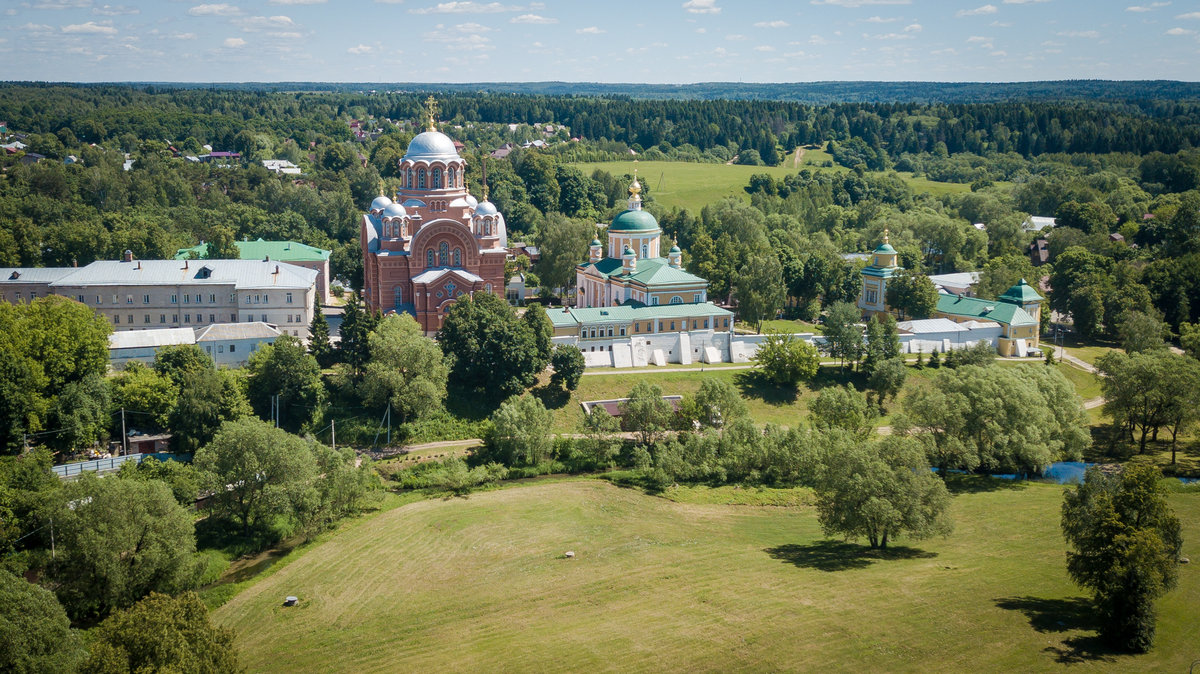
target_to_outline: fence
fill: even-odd
[[[138,464],[148,457],[152,457],[160,461],[174,460],[181,461],[191,461],[191,455],[181,455],[161,453],[149,453],[145,454],[134,454],[58,465],[52,466],[52,470],[61,480],[76,477],[86,472],[96,472],[101,474],[119,470],[124,463],[131,461]]]

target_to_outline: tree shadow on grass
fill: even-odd
[[[794,404],[798,398],[799,392],[797,387],[776,384],[762,374],[758,369],[740,371],[735,374],[733,378],[734,383],[743,397],[759,399],[769,405],[776,406],[784,406]]]
[[[541,401],[546,408],[551,410],[562,408],[567,405],[571,398],[571,393],[558,386],[553,386],[546,384],[531,389],[531,393]]]
[[[833,572],[865,568],[879,561],[934,558],[938,554],[919,549],[903,546],[897,546],[880,549],[875,549],[868,546],[835,540],[822,540],[807,545],[787,544],[765,549],[766,553],[773,558],[801,568],[811,568],[827,572]]]
[[[969,494],[1009,490],[1022,490],[1026,488],[1025,481],[999,478],[986,475],[955,473],[951,472],[947,477],[945,483],[948,491],[952,494]]]
[[[1035,631],[1042,633],[1058,633],[1083,630],[1090,633],[1066,638],[1060,646],[1053,644],[1042,650],[1047,653],[1052,654],[1059,663],[1070,664],[1101,660],[1111,661],[1124,653],[1107,646],[1095,631],[1099,628],[1093,603],[1084,597],[1058,598],[1052,599],[1024,596],[995,599],[996,606],[1003,609],[1018,611],[1024,614]]]

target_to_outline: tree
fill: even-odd
[[[902,318],[923,319],[929,317],[937,307],[938,295],[936,288],[926,275],[907,269],[900,272],[888,281],[886,293],[886,302],[888,307],[899,312]]]
[[[1186,357],[1172,358],[1173,366],[1166,371],[1166,381],[1162,384],[1166,390],[1176,392],[1167,401],[1163,414],[1164,422],[1171,434],[1171,463],[1175,466],[1178,435],[1193,426],[1200,418],[1200,399],[1192,393],[1200,390],[1200,362]]]
[[[584,436],[575,445],[595,469],[609,468],[618,455],[621,443],[617,435],[620,430],[620,422],[602,406],[596,405],[583,417],[580,428]]]
[[[915,389],[904,401],[906,416],[896,419],[893,425],[898,434],[912,430],[925,445],[930,462],[939,468],[944,477],[949,469],[1007,469],[1040,474],[1050,463],[1061,458],[1079,456],[1089,440],[1086,414],[1071,385],[1058,370],[1041,366],[1007,368],[970,365],[943,371],[934,379],[933,386]]]
[[[508,466],[522,465],[535,466],[549,459],[553,443],[550,434],[551,416],[539,399],[527,393],[507,399],[491,416],[490,424],[484,435],[484,446],[479,458],[484,461],[495,461]]]
[[[862,331],[858,324],[860,313],[856,306],[848,302],[835,302],[830,308],[824,323],[824,332],[831,355],[839,358],[843,371],[846,359],[856,363],[863,348],[863,338]]]
[[[71,449],[94,444],[106,437],[110,419],[111,397],[107,381],[100,375],[92,374],[79,381],[68,383],[55,399],[51,413],[53,428],[61,429],[57,434],[51,435],[51,445],[63,449]]]
[[[882,411],[888,398],[895,398],[903,387],[907,374],[907,369],[903,360],[899,357],[893,357],[878,363],[873,369],[868,379],[868,387],[876,393],[878,405]]]
[[[1131,439],[1134,432],[1141,430],[1138,440],[1139,453],[1145,453],[1146,444],[1152,433],[1156,436],[1158,431],[1166,422],[1166,413],[1171,399],[1180,392],[1168,389],[1169,373],[1173,368],[1182,366],[1181,356],[1160,350],[1154,352],[1125,354],[1118,352],[1110,352],[1097,359],[1095,364],[1102,376],[1102,390],[1105,401],[1104,408],[1105,414],[1112,418],[1114,426],[1129,432]]]
[[[519,394],[534,382],[540,369],[537,342],[529,324],[521,320],[506,302],[492,293],[478,293],[459,299],[450,310],[438,335],[438,343],[451,362],[450,379],[468,390],[475,390],[493,399],[501,399]]]
[[[826,432],[837,430],[846,431],[863,440],[871,433],[873,417],[868,400],[850,385],[840,386],[828,386],[821,389],[815,398],[809,401],[810,421],[816,429]]]
[[[240,524],[244,533],[249,533],[273,516],[287,514],[304,501],[317,471],[316,460],[304,441],[299,438],[258,419],[247,418],[223,423],[211,442],[196,452],[194,462],[207,488],[212,490],[213,512],[216,516],[230,519]]]
[[[673,412],[671,404],[664,399],[661,388],[643,379],[636,384],[629,394],[626,401],[620,404],[622,430],[637,432],[643,445],[653,445],[662,434],[669,429]]]
[[[551,360],[551,366],[553,370],[550,381],[551,386],[561,387],[567,391],[575,391],[584,373],[586,365],[582,352],[577,347],[567,344],[558,344],[553,350]]]
[[[203,369],[185,374],[180,382],[178,397],[169,417],[169,426],[173,432],[176,445],[182,451],[192,453],[209,442],[222,423],[251,415],[253,411],[246,397],[240,376],[228,370]]]
[[[319,413],[325,398],[325,391],[316,359],[307,353],[299,338],[283,335],[272,344],[263,346],[250,357],[248,364],[247,396],[256,414],[263,418],[271,417],[272,397],[276,400],[276,410],[280,428],[296,430]]]
[[[877,443],[862,443],[846,438],[834,439],[826,453],[826,474],[816,490],[819,521],[826,535],[839,534],[849,539],[865,537],[872,548],[886,548],[889,541],[902,534],[918,540],[939,534],[948,535],[953,528],[948,513],[951,498],[943,482],[932,474],[919,444],[910,438],[891,437]]]
[[[1092,591],[1095,605],[1101,619],[1101,636],[1113,646],[1136,652],[1146,652],[1152,647],[1155,634],[1155,600],[1174,587],[1177,576],[1177,560],[1182,544],[1180,523],[1168,506],[1160,472],[1153,465],[1126,465],[1121,475],[1107,475],[1096,467],[1089,468],[1082,483],[1065,494],[1062,512],[1062,529],[1070,550],[1067,555],[1067,572],[1076,583]]]
[[[425,337],[418,323],[408,314],[393,314],[385,318],[369,336],[370,359],[366,364],[360,388],[364,402],[377,409],[389,405],[402,421],[423,418],[440,409],[446,396],[446,388],[449,371],[442,351],[434,341]]]
[[[75,671],[78,662],[85,654],[63,608],[52,593],[5,570],[0,568],[0,645],[0,669],[17,674],[38,674],[48,672],[68,674]]]
[[[867,321],[866,342],[863,351],[863,371],[869,376],[873,375],[878,365],[890,359],[899,358],[901,354],[899,338],[895,319],[889,314],[875,314]]]
[[[1156,317],[1140,311],[1128,311],[1120,320],[1117,327],[1117,332],[1123,348],[1127,353],[1144,352],[1166,348],[1165,335],[1169,333],[1166,325]]]
[[[328,322],[321,308],[318,296],[314,294],[310,327],[309,352],[321,367],[326,367],[333,363],[333,348],[330,341]]]
[[[806,340],[790,335],[768,335],[765,341],[759,344],[754,359],[767,379],[780,386],[794,386],[816,375],[819,365],[819,354],[814,346]]]
[[[721,428],[747,415],[747,408],[745,402],[735,388],[724,379],[706,378],[701,383],[699,390],[693,396],[689,396],[681,403],[679,415],[690,423],[693,422],[702,428]]]
[[[199,371],[213,369],[215,365],[210,355],[197,345],[193,344],[181,344],[161,347],[157,350],[153,364],[154,371],[171,380],[176,387],[180,386],[184,378],[189,374]]]
[[[1195,359],[1200,359],[1200,324],[1193,324],[1185,322],[1180,324],[1180,334],[1179,338],[1180,344],[1185,353]]]
[[[764,320],[773,319],[782,307],[786,292],[783,280],[782,267],[776,255],[768,255],[763,259],[759,259],[742,267],[738,274],[734,289],[734,295],[737,302],[739,318],[754,327],[756,333],[761,333],[761,327]]]
[[[349,365],[355,375],[360,374],[370,358],[368,336],[378,322],[375,316],[370,310],[362,307],[360,296],[355,291],[345,304],[342,322],[340,329],[340,340],[338,349],[342,361]]]
[[[232,630],[214,625],[202,600],[192,591],[176,597],[153,593],[132,606],[111,615],[98,625],[91,634],[91,652],[80,671],[87,673],[168,671],[216,673],[241,671]]]
[[[123,372],[112,380],[112,400],[114,406],[140,413],[139,422],[149,423],[160,428],[167,428],[178,397],[178,389],[170,378],[166,377],[137,361],[133,361],[128,364]]]
[[[236,243],[236,234],[233,229],[222,225],[216,225],[209,231],[209,240],[206,246],[204,258],[214,260],[229,259],[233,260],[240,259],[240,250]]]
[[[538,372],[542,371],[550,362],[554,346],[553,341],[553,326],[543,306],[539,304],[533,303],[525,310],[522,319],[529,328],[534,338],[534,343],[537,355],[537,359],[535,367]]]
[[[574,284],[576,265],[587,259],[589,244],[595,235],[595,225],[586,220],[573,220],[557,213],[550,213],[538,238],[540,257],[533,270],[541,282],[541,287],[551,292],[555,289],[568,287]]]
[[[48,580],[68,613],[77,620],[100,618],[114,610],[128,606],[152,591],[174,593],[195,587],[201,570],[196,558],[193,518],[176,500],[164,482],[96,478],[89,474],[65,487],[49,516],[54,518],[58,552],[47,569]]]

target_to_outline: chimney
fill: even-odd
[[[189,262],[186,258],[184,261],[185,262],[184,269],[185,270],[189,269]]]
[[[139,270],[143,269],[142,268],[141,261],[139,260],[138,259],[136,269]]]
[[[74,267],[78,267],[78,265],[77,258],[72,258],[72,266]]]
[[[270,258],[268,254],[266,257],[265,255],[264,261],[269,262],[270,262]]]
[[[133,255],[132,250],[126,249],[123,254],[123,262],[133,262]]]
[[[280,273],[280,269],[278,263],[275,267],[274,274],[278,274]]]

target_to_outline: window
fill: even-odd
[[[134,321],[134,315],[130,314],[131,315],[127,315],[127,324],[133,325]]]
[[[682,304],[683,302],[682,298],[679,296],[673,296],[670,300],[670,304]]]
[[[261,314],[261,321],[263,322],[267,322],[267,315],[265,314]]]
[[[439,244],[438,253],[438,266],[449,266],[449,248],[448,243],[443,241]]]
[[[202,323],[203,321],[203,315],[201,314],[196,314],[196,322],[198,323]]]
[[[214,304],[216,303],[215,294],[210,294],[209,297],[209,303]]]
[[[440,168],[434,168],[432,171],[432,185],[433,189],[441,189],[442,185],[442,173]]]
[[[144,314],[144,323],[147,324],[151,323],[151,315],[149,314]]]
[[[728,327],[729,325],[729,320],[730,319],[726,318],[724,319],[723,320],[723,327]]]
[[[295,315],[295,322],[300,323],[304,322],[303,321],[302,317],[300,314],[296,314],[298,315]]]
[[[263,297],[263,303],[265,304],[269,303],[269,295],[264,294]]]
[[[434,251],[430,248],[427,252],[427,256],[426,263],[427,267],[433,267],[435,264]]]
[[[102,304],[102,296],[100,295],[96,295],[96,304]]]
[[[127,295],[126,298],[126,303],[129,304],[133,304],[133,295]]]
[[[190,303],[191,296],[188,294],[184,294],[183,297],[183,303],[188,304]]]
[[[191,314],[184,314],[184,323],[190,323],[191,321]]]
[[[424,169],[420,169],[418,172],[418,189],[425,189],[426,183],[426,173]]]
[[[230,344],[229,347],[229,352],[232,353],[236,351],[236,344]]]
[[[292,317],[293,316],[289,315],[287,317],[287,322],[290,323],[292,322]]]
[[[625,326],[621,326],[619,332],[620,336],[625,336],[626,334],[626,330]]]
[[[237,314],[235,313],[231,313],[230,316],[230,322],[237,322]]]
[[[640,333],[641,329],[640,328],[640,323],[635,322],[634,325],[635,333]]]
[[[455,247],[453,254],[453,264],[456,268],[461,266],[461,249]]]
[[[253,296],[253,302],[257,304],[258,303],[260,303],[261,297],[261,296],[257,294]]]
[[[178,303],[178,297],[175,293],[170,296],[170,301],[173,305]]]
[[[143,303],[145,304],[149,304],[150,302],[150,295],[148,294],[144,294],[143,297]]]
[[[700,303],[702,300],[702,295],[701,293],[697,293],[693,295],[693,302],[696,303]]]
[[[285,299],[286,303],[290,304],[293,303],[293,294],[289,292],[290,293],[286,293]]]
[[[656,296],[652,296],[651,299],[651,305],[656,307],[659,303],[659,298]]]
[[[208,322],[212,323],[216,323],[214,314],[209,314]]]
[[[178,315],[176,314],[172,316],[172,321],[170,321],[174,324],[176,324],[179,322]]]
[[[709,320],[707,317],[704,321],[703,325],[705,329],[709,328]]]
[[[202,295],[198,293],[195,297],[195,301],[197,304],[202,303]]]
[[[675,321],[671,321],[670,324],[670,330],[675,330]]]
[[[211,345],[205,345],[205,347],[204,347],[207,353],[210,354],[212,353],[212,349]]]
[[[224,345],[218,345],[218,353],[224,353]]]
[[[113,294],[112,297],[112,303],[116,304],[119,303],[119,298],[117,294]]]
[[[113,318],[113,323],[116,324],[120,324],[120,319],[119,315],[114,315]]]
[[[77,301],[80,303],[84,303],[84,296],[82,295],[77,295]]]
[[[587,330],[585,329],[581,329],[580,336],[582,338],[587,338]]]
[[[232,303],[236,304],[237,302],[237,298],[236,293],[231,293],[230,296],[230,303]]]
[[[160,314],[159,321],[160,324],[165,324],[166,320],[166,318],[165,314]]]
[[[641,255],[642,259],[646,259],[649,257],[648,250],[648,245],[644,242],[641,247]]]

